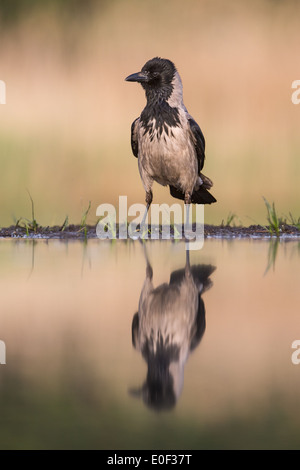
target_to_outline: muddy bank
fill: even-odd
[[[60,226],[46,227],[37,226],[35,230],[31,230],[18,226],[12,226],[0,229],[0,238],[26,238],[49,239],[60,239],[64,240],[73,239],[81,239],[83,240],[97,238],[96,226],[88,226],[82,227],[78,225],[70,225],[62,229]],[[257,225],[252,225],[248,227],[241,227],[205,225],[204,230],[204,238],[222,238],[226,239],[230,238],[234,239],[237,238],[267,238],[276,237],[275,233],[270,233],[268,227]],[[277,237],[282,238],[300,238],[300,230],[295,226],[283,224]],[[162,230],[161,227],[156,231],[158,238],[162,238]],[[171,238],[174,238],[174,232],[171,228]],[[151,238],[150,233],[147,238]],[[118,226],[116,231],[118,235]]]

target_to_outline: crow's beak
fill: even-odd
[[[140,82],[140,83],[148,81],[148,77],[145,73],[141,72],[136,73],[132,74],[125,78],[125,81],[136,82]]]

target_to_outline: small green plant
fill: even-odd
[[[81,220],[80,226],[81,228],[86,227],[86,220],[91,207],[91,201],[89,201],[89,203],[88,207],[84,213],[83,214]]]
[[[237,217],[238,216],[230,211],[225,222],[223,218],[221,225],[224,227],[225,226],[227,226],[227,227],[232,225],[235,226],[235,220]]]
[[[267,219],[269,224],[267,228],[272,236],[275,232],[276,236],[279,236],[280,232],[280,228],[282,224],[282,221],[277,215],[274,202],[273,201],[272,205],[264,198],[263,197],[267,210]]]
[[[116,238],[116,225],[114,221],[110,216],[109,219],[109,220],[107,224],[107,231],[109,230],[111,232],[113,240],[114,239]]]
[[[59,230],[62,231],[64,231],[69,224],[69,220],[67,215],[62,225]]]
[[[299,216],[297,220],[295,217],[290,213],[292,212],[289,212],[289,216],[287,220],[287,222],[293,226],[295,226],[299,231],[300,229],[300,218]]]
[[[176,224],[174,223],[170,226],[173,228],[174,240],[177,241],[182,238],[182,234],[181,233],[178,229]]]
[[[20,227],[25,228],[27,236],[28,236],[30,232],[34,232],[36,233],[39,226],[35,218],[34,203],[32,198],[31,195],[27,189],[27,191],[31,201],[32,220],[26,219],[22,217],[21,217],[17,220],[15,226],[17,227],[15,228]]]
[[[87,208],[84,212],[82,216],[80,224],[80,228],[78,232],[83,231],[85,239],[87,239],[87,227],[86,220],[91,207],[91,201],[89,201],[89,204]]]
[[[145,240],[148,239],[148,235],[151,235],[151,231],[148,227],[147,225],[142,225],[140,228],[141,240]]]

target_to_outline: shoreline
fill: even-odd
[[[58,226],[48,227],[37,226],[34,230],[18,226],[12,226],[5,228],[0,228],[0,239],[47,239],[76,240],[97,239],[96,225],[87,225],[83,226],[73,224],[63,228]],[[246,238],[255,239],[289,239],[300,240],[300,230],[295,226],[284,224],[280,229],[278,234],[271,232],[267,226],[257,225],[251,225],[248,227],[239,226],[211,225],[204,225],[204,238],[229,239],[242,239]],[[165,239],[161,235],[161,228],[160,226],[155,238],[151,238],[151,234],[146,240],[152,241]],[[174,237],[174,231],[171,231],[169,240],[180,241],[184,239]],[[118,225],[115,230],[118,234]],[[133,239],[129,236],[126,240]],[[119,240],[118,235],[114,238]]]

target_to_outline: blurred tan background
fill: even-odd
[[[20,217],[31,218],[31,207],[27,189],[33,198],[37,222],[43,225],[62,224],[67,215],[70,223],[78,223],[91,200],[88,222],[96,223],[96,207],[103,202],[117,205],[119,195],[128,195],[128,204],[144,202],[144,192],[130,145],[130,126],[145,104],[144,92],[139,85],[124,82],[124,78],[131,73],[138,71],[147,60],[155,56],[165,57],[174,61],[183,80],[185,105],[204,131],[207,144],[207,157],[205,173],[214,180],[214,194],[219,203],[205,209],[205,223],[220,224],[231,213],[237,214],[236,223],[266,223],[266,211],[262,197],[274,203],[280,216],[291,214],[299,218],[300,131],[300,106],[292,103],[292,82],[300,78],[299,46],[300,42],[300,3],[295,1],[240,1],[174,0],[142,2],[137,0],[85,1],[35,1],[0,0],[0,79],[6,83],[6,105],[0,105],[0,226],[8,226]],[[167,189],[154,185],[154,203],[172,202]]]

